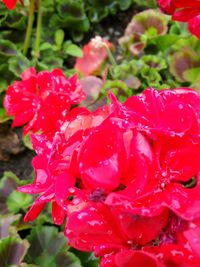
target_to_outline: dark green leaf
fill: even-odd
[[[16,237],[7,237],[0,240],[0,259],[1,267],[7,267],[11,265],[19,266],[23,259],[25,255],[29,245],[27,241],[25,240],[21,240],[20,238]]]
[[[63,233],[59,232],[57,228],[52,226],[37,226],[32,229],[30,236],[28,238],[30,245],[26,258],[26,263],[33,263],[40,266],[45,267],[81,267],[80,263],[78,259],[75,255],[67,251],[68,248],[67,243],[67,239],[65,238]]]

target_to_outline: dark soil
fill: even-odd
[[[33,169],[31,165],[32,158],[33,158],[35,154],[34,152],[27,149],[26,148],[23,152],[17,155],[11,155],[9,161],[0,161],[0,177],[2,177],[4,172],[7,171],[11,171],[19,178],[25,180],[29,180],[33,178]]]
[[[17,176],[21,179],[25,180],[32,179],[33,173],[33,169],[31,165],[31,163],[32,159],[35,154],[34,152],[26,148],[23,143],[22,138],[22,129],[20,128],[12,130],[10,124],[6,123],[3,124],[0,124],[0,177],[2,177],[4,172],[7,171],[11,171]]]
[[[16,174],[19,178],[24,180],[28,180],[33,178],[33,169],[31,165],[32,158],[34,157],[35,153],[29,150],[23,145],[22,138],[22,129],[11,130],[9,124],[2,124],[0,131],[0,177],[3,175],[4,171],[11,171]],[[83,45],[87,43],[92,37],[99,35],[107,39],[116,45],[118,45],[118,38],[123,36],[125,29],[127,25],[130,21],[134,14],[139,13],[137,12],[142,11],[133,7],[128,10],[123,12],[121,11],[114,15],[110,15],[107,19],[102,20],[100,24],[95,24],[90,32],[86,34],[84,39],[82,42]],[[68,64],[73,66],[74,62],[74,58],[73,60]]]

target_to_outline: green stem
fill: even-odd
[[[113,55],[109,47],[104,43],[104,47],[106,48],[107,54],[111,64],[114,66],[118,65],[117,64],[114,57],[113,56]]]
[[[34,52],[35,52],[34,54],[36,58],[39,58],[40,50],[41,35],[42,31],[42,1],[40,0],[38,0],[38,7],[37,22],[36,37],[35,47]]]
[[[25,55],[26,57],[27,54],[30,42],[31,35],[33,26],[34,18],[35,4],[35,0],[30,0],[29,11],[28,25],[27,26],[25,39],[23,49],[23,55]]]

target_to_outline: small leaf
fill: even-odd
[[[99,265],[99,259],[95,257],[96,256],[92,253],[84,252],[73,249],[72,250],[72,251],[80,260],[83,267],[98,267]]]
[[[179,40],[180,40],[180,36],[171,34],[166,34],[168,35],[159,36],[153,39],[153,42],[155,42],[157,46],[160,51],[164,51],[168,49],[173,45]]]
[[[65,43],[64,47],[63,45],[63,50],[66,54],[76,57],[82,57],[83,55],[81,48],[80,49],[77,45],[70,43],[71,44]]]
[[[25,184],[21,182],[14,173],[10,172],[4,172],[4,174],[2,178],[0,180],[0,214],[4,214],[8,213],[7,200],[9,196],[13,191],[14,190],[20,185]]]
[[[195,83],[197,80],[198,79],[200,78],[200,67],[195,68],[189,69],[183,72],[183,75],[184,79],[192,83]]]
[[[28,134],[22,137],[24,138],[22,139],[25,146],[26,147],[31,150],[33,150],[32,143],[30,137],[30,135]]]
[[[46,42],[42,43],[40,47],[40,51],[49,50],[47,49],[52,49],[52,45],[50,43]]]
[[[6,202],[8,207],[8,210],[15,213],[19,211],[21,209],[25,211],[30,205],[32,201],[32,197],[31,195],[27,195],[23,193],[15,191],[13,191],[8,197]]]
[[[18,183],[17,179],[8,174],[11,174],[9,173],[4,173],[4,175],[2,179],[1,177],[0,184],[0,214],[4,214],[8,212],[7,206],[6,203],[7,198],[11,193],[11,192],[17,188],[18,184]]]
[[[65,34],[63,30],[62,29],[58,29],[55,33],[55,42],[57,47],[60,48],[62,45],[64,40],[64,36]]]
[[[4,108],[0,108],[0,123],[3,123],[11,119],[12,118],[8,116],[7,117],[6,112]]]

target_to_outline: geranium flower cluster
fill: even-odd
[[[21,192],[39,195],[25,217],[25,221],[34,220],[48,203],[52,202],[52,218],[56,224],[62,224],[66,218],[65,234],[71,246],[82,251],[94,252],[96,256],[100,257],[100,267],[125,267],[129,266],[142,267],[195,267],[200,266],[200,155],[200,95],[191,89],[185,88],[158,91],[153,89],[147,89],[141,95],[128,98],[124,103],[120,103],[112,93],[110,93],[111,103],[92,112],[82,107],[76,107],[68,111],[59,128],[55,128],[54,136],[50,138],[46,133],[32,135],[32,142],[37,155],[33,160],[36,176],[33,183],[19,188]],[[34,75],[33,83],[27,82],[30,78],[17,83],[16,89],[23,84],[21,93],[31,85],[35,93],[35,83],[39,84],[44,89],[54,72],[50,73],[45,72],[42,79],[37,79],[42,74]],[[70,94],[81,91],[77,83]],[[20,110],[14,106],[11,115],[19,114]],[[43,121],[39,120],[37,129],[44,129]],[[8,91],[8,95],[17,94],[12,86]],[[61,83],[59,87],[62,93],[68,88]],[[57,113],[51,115],[54,122],[58,119]],[[57,107],[56,101],[60,99],[55,96],[53,104]],[[20,111],[25,112],[22,101]],[[46,121],[46,129],[50,123]]]
[[[161,10],[167,14],[172,15],[172,19],[176,21],[185,22],[189,23],[188,24],[189,31],[198,38],[200,39],[200,1],[198,0],[157,0],[159,7],[160,5]]]
[[[12,125],[13,127],[25,125],[24,130],[25,134],[31,131],[34,132],[42,132],[52,136],[59,129],[72,105],[75,105],[84,100],[85,96],[81,86],[77,81],[77,76],[75,75],[68,79],[67,79],[62,71],[58,69],[53,70],[52,72],[45,71],[39,72],[37,75],[35,68],[30,68],[22,73],[22,81],[16,81],[10,86],[9,86],[4,99],[4,105],[9,116],[15,116]]]

